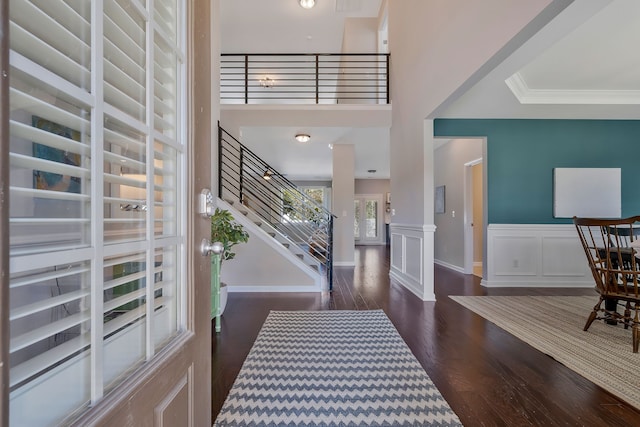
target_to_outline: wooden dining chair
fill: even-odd
[[[640,216],[621,219],[573,218],[579,237],[587,258],[599,295],[599,299],[589,316],[583,330],[587,331],[594,320],[604,320],[608,323],[622,324],[626,330],[629,326],[632,331],[633,352],[637,354],[640,342]],[[622,307],[621,313],[616,309]]]

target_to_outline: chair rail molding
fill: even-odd
[[[594,282],[574,224],[489,224],[487,231],[487,268],[486,277],[481,284],[488,287],[593,287]]]
[[[390,229],[391,245],[390,278],[395,282],[406,288],[424,301],[435,301],[434,284],[434,234],[437,226],[430,224],[408,224],[390,223]]]

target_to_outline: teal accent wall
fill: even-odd
[[[485,161],[488,183],[488,223],[534,224],[571,223],[570,219],[553,218],[553,169],[559,167],[602,167],[621,168],[622,182],[622,216],[626,217],[640,214],[640,120],[545,120],[523,119],[435,119],[434,124],[434,137],[487,137],[487,157]]]

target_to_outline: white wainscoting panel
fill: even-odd
[[[404,261],[403,254],[404,256],[403,245],[403,235],[400,233],[395,233],[390,230],[391,242],[390,246],[391,248],[391,267],[399,271],[404,271]]]
[[[581,277],[586,273],[590,279],[591,277],[590,269],[588,271],[587,259],[581,244],[576,234],[575,236],[542,236],[542,276],[556,276]]]
[[[391,241],[391,263],[390,276],[393,280],[406,288],[423,300],[434,301],[435,297],[433,290],[433,237],[435,230],[435,226],[397,224],[391,223],[390,227]],[[428,264],[429,268],[425,268]]]
[[[405,236],[405,257],[406,261],[405,268],[405,273],[412,279],[418,282],[422,282],[422,276],[423,242],[424,240],[422,236],[418,237],[412,236]]]
[[[494,272],[495,276],[538,276],[537,267],[538,267],[537,256],[539,243],[536,237],[522,235],[504,236],[499,235],[494,237],[493,241],[494,245]]]
[[[573,224],[489,224],[487,231],[487,256],[488,264],[486,280],[482,284],[489,287],[595,287],[588,265],[587,260]]]

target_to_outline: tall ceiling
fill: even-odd
[[[344,26],[346,18],[364,18],[377,17],[381,6],[381,0],[317,0],[313,9],[303,9],[296,0],[221,0],[221,45],[223,53],[341,53]]]
[[[577,0],[468,91],[440,112],[438,117],[465,118],[551,118],[596,119],[640,119],[640,48],[640,0]]]
[[[463,118],[525,118],[640,119],[640,0],[576,0],[514,53],[458,98],[447,100],[439,110],[436,117]],[[345,18],[378,17],[381,0],[317,0],[316,6],[310,10],[301,9],[296,0],[221,0],[221,27],[222,53],[252,53],[341,52]],[[293,126],[289,128],[242,128],[242,141],[292,179],[330,179],[331,155],[328,144],[354,143],[356,147],[356,178],[389,178],[389,129],[337,128],[315,128],[307,130],[312,136],[312,146],[296,145],[293,136],[300,128]],[[376,174],[367,173],[368,169],[376,169]]]
[[[340,53],[342,48],[345,19],[378,18],[382,0],[317,0],[315,7],[309,10],[301,8],[297,0],[221,0],[221,45],[223,53]],[[355,178],[388,179],[390,175],[389,156],[389,128],[314,127],[310,128],[293,125],[289,127],[242,127],[240,140],[273,167],[293,180],[330,180],[332,175],[332,152],[328,145],[343,144],[353,144],[355,152]],[[311,135],[311,141],[302,144],[295,141],[294,135],[302,131]]]

